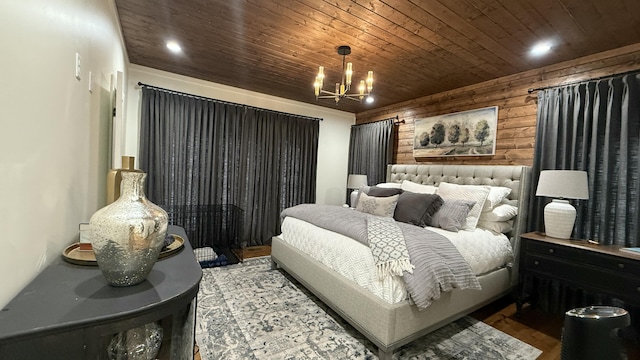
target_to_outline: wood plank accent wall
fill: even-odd
[[[394,155],[393,162],[405,164],[422,163],[511,165],[532,165],[536,125],[537,99],[536,93],[528,94],[528,89],[533,88],[555,86],[640,69],[640,43],[573,60],[464,87],[356,114],[356,125],[396,117],[406,122],[396,125]],[[414,119],[486,107],[495,106],[499,106],[496,140],[496,156],[470,157],[413,158]]]

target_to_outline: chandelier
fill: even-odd
[[[368,101],[372,101],[371,93],[373,86],[373,71],[368,71],[366,80],[361,80],[358,87],[358,92],[350,93],[352,80],[353,70],[351,62],[346,63],[346,56],[351,53],[351,47],[345,45],[337,47],[337,53],[342,56],[342,78],[340,83],[335,83],[335,92],[329,91],[323,89],[324,73],[324,67],[319,65],[319,70],[314,83],[315,95],[316,99],[334,99],[336,104],[342,99],[349,99],[360,102],[366,96]]]

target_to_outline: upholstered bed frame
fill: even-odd
[[[379,349],[379,359],[391,359],[394,350],[471,312],[511,292],[518,280],[519,235],[525,229],[529,187],[530,169],[524,166],[416,165],[388,165],[387,182],[400,182],[406,179],[417,183],[438,185],[441,181],[460,184],[503,186],[512,188],[509,200],[517,201],[518,215],[514,222],[514,229],[509,235],[516,258],[512,266],[500,269],[478,277],[483,290],[455,290],[446,293],[426,309],[421,311],[406,301],[391,305],[302,252],[284,242],[278,237],[273,237],[272,248],[272,268],[280,267],[295,278],[375,344]]]

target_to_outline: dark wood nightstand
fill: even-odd
[[[579,289],[583,289],[592,293],[612,296],[632,305],[640,305],[640,255],[619,250],[622,246],[592,244],[584,240],[567,240],[548,237],[543,233],[532,232],[521,235],[520,274],[520,279],[517,303],[517,314],[520,314],[523,305],[534,294],[535,288],[528,293],[527,282],[537,278],[556,280],[566,285]]]

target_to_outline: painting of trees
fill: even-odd
[[[449,127],[448,135],[449,133],[448,138],[449,142],[455,145],[459,140],[461,133],[460,127],[458,124],[454,124]]]
[[[474,137],[479,141],[482,146],[484,144],[483,143],[488,136],[489,134],[489,126],[487,121],[485,120],[480,120],[476,125]]]
[[[466,127],[462,129],[460,138],[460,142],[461,142],[463,146],[467,143],[469,142],[470,137],[470,133],[468,128]]]
[[[495,143],[497,127],[497,106],[434,116],[415,120],[414,133],[414,157],[478,156],[495,155]]]
[[[423,132],[420,136],[419,140],[418,140],[421,146],[425,147],[428,145],[429,145],[430,140],[429,135],[427,132]]]
[[[436,149],[438,145],[442,144],[445,138],[445,128],[443,124],[437,123],[433,125],[430,135],[430,142],[435,145]]]

